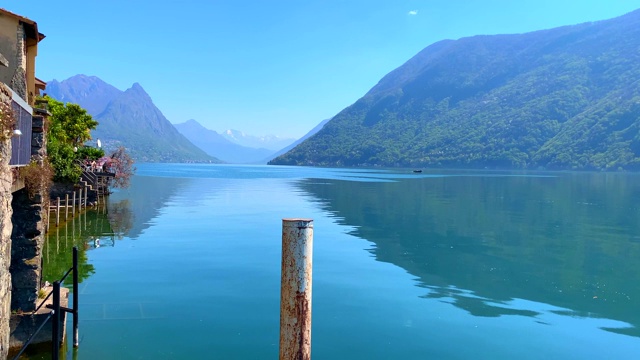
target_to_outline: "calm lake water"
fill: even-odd
[[[458,172],[425,172],[253,166],[141,164],[130,188],[111,195],[108,204],[50,231],[45,250],[45,278],[53,282],[70,264],[72,245],[80,245],[83,267],[80,289],[80,348],[66,357],[82,359],[278,359],[281,218],[304,217],[315,219],[312,350],[313,359],[625,359],[640,358],[640,176],[636,174]]]

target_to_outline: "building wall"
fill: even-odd
[[[9,67],[0,66],[0,82],[7,84],[9,85],[18,66],[16,57],[17,45],[17,31],[19,24],[15,18],[0,13],[0,52],[9,62]]]
[[[0,13],[0,52],[9,62],[9,67],[0,66],[0,82],[7,84],[26,101],[29,101],[27,87],[27,62],[28,58],[27,54],[26,37],[24,30],[24,26],[16,19],[10,16]]]

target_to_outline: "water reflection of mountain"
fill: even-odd
[[[169,201],[183,190],[192,179],[178,178],[139,176],[134,176],[131,181],[131,184],[129,188],[116,192],[109,197],[110,206],[119,202],[124,201],[128,201],[128,208],[118,209],[109,208],[110,214],[120,211],[130,211],[132,215],[133,220],[128,231],[127,236],[133,239],[137,238],[141,233],[151,225],[152,220],[156,218]]]
[[[640,315],[637,311],[640,299],[640,264],[637,260],[640,256],[640,184],[633,175],[615,174],[566,174],[555,178],[469,176],[404,180],[394,183],[363,183],[335,180],[302,180],[296,185],[318,199],[324,208],[346,224],[355,227],[355,234],[376,244],[372,251],[378,261],[393,263],[419,277],[420,286],[427,288],[425,296],[450,302],[476,316],[496,316],[512,314],[536,316],[538,312],[512,305],[512,299],[525,299],[570,310],[555,310],[556,313],[590,317],[603,317],[629,323],[637,327],[609,330],[640,337]]]

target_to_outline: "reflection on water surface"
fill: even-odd
[[[83,268],[80,358],[102,359],[127,358],[179,359],[196,358],[277,358],[281,219],[285,217],[311,217],[315,223],[314,255],[313,350],[315,359],[532,358],[629,358],[640,351],[640,316],[638,312],[640,259],[640,183],[633,174],[528,174],[465,172],[413,173],[401,171],[298,168],[286,167],[142,164],[129,189],[112,194],[107,207],[89,212],[48,235],[45,263],[45,277],[53,279],[68,265],[72,243],[80,245]]]

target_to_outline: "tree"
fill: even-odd
[[[54,180],[62,182],[76,182],[79,178],[82,171],[77,161],[78,157],[82,152],[76,153],[77,147],[82,145],[86,141],[91,139],[90,131],[96,128],[98,124],[86,111],[78,105],[70,103],[64,104],[49,97],[45,97],[48,103],[48,108],[52,115],[49,118],[49,122],[47,132],[47,151],[50,162],[54,170]]]
[[[76,161],[76,154],[74,151],[73,147],[56,140],[57,139],[48,139],[47,148],[47,153],[49,161],[54,170],[54,175],[53,177],[54,181],[70,183],[75,183],[79,178],[82,172],[80,165]]]
[[[105,166],[108,171],[115,173],[115,177],[111,185],[115,187],[124,188],[129,186],[131,177],[134,173],[136,169],[133,165],[134,161],[127,152],[125,148],[121,146],[107,159]]]
[[[77,159],[84,160],[82,159],[95,160],[99,160],[99,159],[104,157],[105,153],[103,149],[87,146],[83,146],[85,147],[78,147],[76,155],[77,155]]]
[[[98,124],[86,110],[76,104],[70,103],[65,104],[47,96],[48,106],[51,113],[49,135],[55,137],[65,143],[76,147],[91,139],[90,131],[96,128]]]

